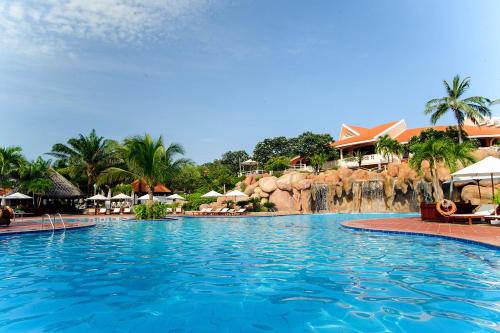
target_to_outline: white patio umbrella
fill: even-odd
[[[138,198],[139,201],[142,201],[149,200],[149,195],[147,194],[144,195]],[[156,197],[153,197],[153,201],[158,201],[160,200]]]
[[[216,197],[224,196],[223,195],[213,190],[201,196],[201,197],[205,198]]]
[[[86,199],[86,200],[90,201],[94,200],[92,201],[104,201],[109,200],[108,198],[100,194],[96,194],[98,195],[95,195]]]
[[[121,193],[117,195],[116,195],[111,198],[111,200],[132,200],[132,197],[122,193]]]
[[[246,166],[254,166],[258,165],[258,162],[251,159],[250,159],[248,160],[247,160],[241,163],[241,165]]]
[[[172,194],[174,195],[167,196],[166,198],[174,201],[177,200],[187,200],[181,196],[177,194]]]
[[[228,192],[223,196],[232,196],[237,197],[241,196],[245,197],[247,196],[246,194],[242,192],[237,190],[233,190],[233,191]]]
[[[32,199],[32,197],[18,192],[7,195],[7,196],[3,197],[6,199]]]
[[[450,195],[452,190],[453,182],[464,181],[477,181],[481,180],[490,179],[491,181],[492,193],[493,201],[495,193],[494,179],[500,178],[500,159],[490,156],[478,162],[456,172],[450,175],[452,176],[450,187]]]

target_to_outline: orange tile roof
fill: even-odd
[[[464,126],[464,130],[469,137],[479,137],[500,136],[500,127],[490,126],[486,126],[484,125],[479,127],[477,126],[469,126]],[[420,135],[421,132],[430,128],[441,131],[443,131],[450,126],[430,126],[428,127],[423,127],[417,128],[407,129],[395,138],[398,141],[404,143],[410,141],[411,137]]]
[[[359,133],[359,135],[353,136],[345,139],[339,140],[333,143],[333,147],[347,144],[375,140],[375,137],[399,122],[400,121],[395,121],[384,124],[371,128],[365,128],[356,126],[346,125]]]
[[[149,189],[148,185],[146,183],[142,178],[140,183],[139,184],[139,180],[136,180],[131,184],[135,193],[147,193]],[[170,193],[173,192],[164,185],[158,182],[154,188],[154,193]]]

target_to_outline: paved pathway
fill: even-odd
[[[433,222],[424,222],[419,218],[407,217],[409,218],[391,218],[348,221],[343,223],[344,226],[357,229],[363,229],[379,231],[389,231],[443,236],[462,239],[486,244],[495,246],[500,248],[500,226],[494,226],[487,224],[479,224],[471,225]]]

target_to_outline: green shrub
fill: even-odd
[[[137,205],[134,207],[134,211],[136,218],[140,220],[159,219],[164,217],[167,213],[167,205],[160,202],[155,202],[150,206],[143,204]]]
[[[276,211],[276,207],[275,203],[271,202],[267,202],[263,204],[263,206],[267,211],[272,212]]]
[[[495,204],[500,205],[500,190],[499,188],[496,192],[495,197],[494,195],[494,200]]]
[[[208,204],[213,202],[217,199],[213,198],[202,198],[203,193],[197,192],[185,196],[187,201],[183,206],[184,210],[190,211],[194,211],[199,210],[200,205],[204,204]]]

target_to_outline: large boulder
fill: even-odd
[[[401,164],[393,163],[389,163],[387,166],[387,172],[391,177],[395,177],[398,176],[400,165]]]
[[[288,191],[292,191],[292,175],[291,173],[289,174],[285,174],[279,178],[277,179],[276,184],[277,188],[281,190]]]
[[[290,192],[281,190],[280,189],[276,189],[269,197],[269,201],[275,204],[278,211],[294,211],[294,207],[293,198]]]
[[[301,191],[294,189],[293,190],[293,206],[294,210],[299,211],[300,211],[302,207],[301,196]]]
[[[258,182],[259,186],[261,189],[261,190],[265,192],[270,193],[276,190],[277,189],[277,185],[276,184],[277,178],[274,176],[269,176],[271,177],[267,177],[261,178]]]
[[[254,194],[258,195],[261,198],[267,198],[269,197],[269,193],[263,191],[260,187],[256,187],[254,191]]]
[[[468,185],[462,188],[461,197],[464,202],[469,203],[469,201],[472,205],[487,204],[492,203],[492,191],[491,187],[486,187],[474,185]],[[479,193],[480,190],[480,195]]]
[[[308,188],[307,190],[302,190],[301,193],[300,197],[301,201],[302,211],[304,213],[311,213],[311,192]]]
[[[337,171],[335,170],[328,170],[326,171],[325,172],[325,182],[330,185],[335,186],[340,180],[340,178]]]
[[[307,174],[303,173],[295,172],[291,174],[291,181],[292,187],[296,189],[301,190],[299,183],[300,183],[307,178]]]
[[[499,150],[492,147],[488,148],[484,148],[478,149],[471,154],[479,161],[489,156],[500,158],[500,152]]]
[[[337,170],[337,174],[340,179],[341,180],[343,181],[347,179],[352,175],[353,171],[350,169],[346,168],[342,167],[344,168],[340,168]]]
[[[303,179],[293,184],[294,189],[299,190],[305,190],[310,188],[312,184],[312,180],[310,179]]]
[[[257,185],[255,182],[254,184],[248,185],[247,186],[245,189],[244,193],[248,196],[252,196],[253,195],[255,190],[257,186]]]

